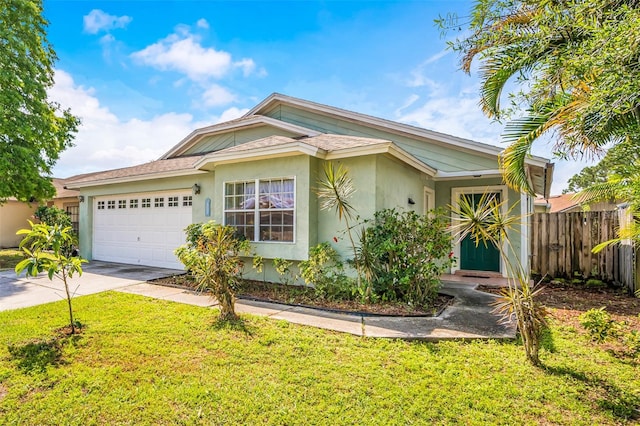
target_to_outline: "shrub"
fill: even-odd
[[[77,235],[73,230],[70,216],[63,210],[54,206],[49,207],[45,206],[40,206],[35,210],[34,217],[42,224],[50,226],[56,226],[60,229],[64,229],[69,228],[68,234],[69,238],[65,240],[64,244],[60,249],[62,254],[66,256],[72,257],[77,255],[77,250],[74,248],[77,244]]]
[[[235,298],[234,292],[243,266],[240,254],[249,252],[249,245],[248,241],[237,238],[235,227],[225,226],[211,222],[192,224],[186,228],[186,244],[176,249],[175,253],[196,281],[198,291],[210,291],[220,304],[221,320],[233,320],[237,318],[234,308]]]
[[[273,264],[276,271],[280,276],[281,283],[287,285],[292,285],[297,280],[297,276],[291,269],[293,262],[289,260],[280,258],[273,258]]]
[[[617,339],[619,343],[624,345],[630,356],[640,356],[640,332],[637,330],[629,330],[628,323],[621,321],[621,322],[613,320],[603,307],[599,309],[592,309],[582,314],[579,318],[581,324],[587,331],[593,340],[599,343],[612,339]]]
[[[323,242],[310,249],[308,260],[300,262],[299,266],[301,275],[307,284],[313,286],[316,296],[322,298],[329,300],[348,299],[353,299],[356,292],[356,283],[344,273],[344,266],[339,255],[333,247],[327,242]]]
[[[611,337],[615,337],[618,336],[619,326],[610,316],[606,311],[604,307],[597,309],[591,309],[580,315],[579,320],[581,324],[587,331],[593,340],[599,343],[601,343]]]
[[[54,206],[49,207],[45,206],[39,206],[36,210],[33,216],[41,222],[51,226],[59,225],[63,228],[68,227],[72,227],[71,217],[63,210]]]
[[[369,283],[369,289],[374,297],[378,297],[384,300],[397,300],[416,306],[424,306],[432,302],[441,286],[440,277],[453,263],[451,255],[452,239],[446,228],[447,222],[441,214],[420,215],[412,211],[399,212],[394,209],[386,209],[376,213],[368,228],[360,233],[360,246],[356,259]]]

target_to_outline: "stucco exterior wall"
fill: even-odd
[[[23,236],[16,235],[17,230],[29,227],[28,220],[33,220],[32,216],[37,206],[28,204],[13,200],[9,200],[0,207],[0,248],[10,248],[18,246]]]
[[[355,192],[350,201],[359,219],[354,218],[349,222],[352,227],[358,223],[358,221],[372,218],[376,208],[376,160],[375,155],[343,159],[332,163],[336,169],[342,164],[347,170],[352,180]],[[324,210],[318,212],[317,231],[317,240],[313,245],[323,242],[329,242],[344,259],[353,258],[353,250],[346,231],[347,227],[344,218],[340,220],[335,210]],[[325,161],[321,161],[316,182],[324,176],[324,167]],[[360,227],[357,227],[351,230],[355,240],[357,232]],[[338,238],[337,244],[333,238]],[[312,195],[317,198],[315,194]]]
[[[394,159],[380,155],[376,157],[376,211],[391,208],[395,208],[399,210],[411,210],[420,214],[424,214],[424,187],[428,185],[428,177],[422,173]],[[414,204],[409,204],[409,199],[413,200]]]

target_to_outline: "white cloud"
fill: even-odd
[[[164,71],[170,70],[184,74],[194,81],[201,82],[210,79],[220,79],[236,68],[241,69],[245,77],[252,74],[257,67],[252,58],[243,58],[237,61],[233,61],[232,55],[228,52],[210,47],[204,47],[197,35],[191,34],[187,26],[179,26],[174,33],[159,41],[131,54],[132,59],[140,63]],[[198,21],[200,26],[202,22]]]
[[[69,73],[57,69],[55,76],[55,84],[49,92],[49,96],[83,120],[74,142],[76,145],[63,153],[54,170],[57,177],[65,177],[81,173],[131,166],[156,159],[194,129],[211,123],[196,123],[190,114],[168,113],[158,115],[148,120],[133,119],[124,121],[120,119],[106,107],[101,105],[92,88],[87,88],[77,85]]]
[[[197,27],[203,29],[209,29],[209,24],[207,20],[203,18],[202,18],[198,20],[196,24]]]
[[[250,75],[255,69],[256,67],[255,63],[252,59],[248,58],[243,58],[242,60],[234,62],[233,64],[234,68],[241,68],[245,77]]]
[[[164,39],[132,54],[133,58],[143,64],[162,70],[170,70],[177,71],[186,75],[193,80],[203,80],[210,77],[220,78],[227,74],[231,66],[231,55],[227,52],[215,50],[214,48],[204,48],[193,35],[184,36],[173,34]]]
[[[210,107],[215,106],[225,105],[233,102],[236,100],[236,96],[223,87],[216,84],[214,84],[203,93],[202,97],[205,105]]]
[[[214,124],[220,123],[232,120],[241,117],[249,111],[248,107],[240,109],[236,107],[231,107],[223,112],[218,118],[214,120]]]
[[[125,28],[132,20],[132,18],[128,16],[119,16],[111,15],[99,9],[95,9],[83,17],[84,29],[85,32],[91,34],[96,34],[102,31],[107,31],[119,28]]]
[[[434,91],[440,87],[435,81],[427,76],[427,66],[438,61],[450,53],[450,50],[443,50],[429,57],[410,71],[410,78],[406,82],[407,87],[421,87],[426,86]]]
[[[485,117],[478,106],[478,101],[477,97],[465,96],[462,92],[458,96],[430,98],[423,103],[418,103],[416,99],[411,104],[417,106],[411,110],[407,107],[401,108],[401,111],[407,110],[396,117],[399,121],[417,125],[424,128],[444,133],[495,145],[499,145],[499,136],[503,126],[493,122]]]
[[[403,110],[404,110],[408,108],[420,99],[420,96],[416,94],[411,94],[405,101],[402,106],[397,109],[396,108],[395,114],[396,116],[400,116]]]

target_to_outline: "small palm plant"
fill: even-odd
[[[354,254],[354,264],[357,274],[357,286],[359,290],[366,298],[370,298],[370,288],[363,289],[363,284],[361,267],[357,261],[358,257],[358,251],[352,235],[352,226],[350,221],[355,219],[357,216],[354,208],[350,201],[356,191],[347,168],[340,164],[336,170],[332,162],[327,162],[324,166],[324,177],[317,182],[319,186],[316,191],[318,197],[320,201],[320,210],[335,210],[340,221],[344,218],[348,237]]]
[[[510,234],[517,231],[521,216],[511,214],[516,205],[507,209],[506,201],[500,202],[495,195],[485,192],[476,203],[473,198],[464,196],[459,199],[457,207],[451,207],[455,218],[451,228],[459,243],[468,236],[473,239],[476,245],[482,244],[486,245],[491,244],[497,248],[508,273],[508,287],[503,290],[501,296],[497,301],[495,312],[501,315],[506,322],[515,318],[521,335],[527,359],[534,365],[540,365],[539,354],[540,343],[543,331],[546,326],[546,312],[543,306],[539,305],[535,299],[540,290],[530,284],[529,277],[521,263],[516,260],[516,253],[510,239]]]
[[[18,275],[26,270],[27,275],[36,276],[41,272],[47,271],[49,279],[52,280],[54,276],[63,281],[65,290],[68,309],[71,334],[76,334],[76,323],[73,316],[72,301],[72,292],[70,291],[68,279],[72,278],[75,274],[82,275],[82,264],[88,261],[76,256],[72,256],[72,248],[76,241],[72,228],[61,224],[51,225],[44,223],[35,224],[29,220],[32,229],[22,229],[17,232],[18,235],[25,235],[19,246],[26,258],[16,265],[15,271]]]

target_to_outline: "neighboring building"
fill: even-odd
[[[306,259],[311,246],[343,236],[344,225],[333,212],[320,211],[314,189],[327,161],[342,164],[348,168],[356,189],[352,203],[362,219],[371,218],[376,211],[386,208],[411,209],[423,214],[427,209],[455,204],[463,194],[479,194],[485,191],[495,192],[519,213],[529,214],[533,209],[533,199],[507,188],[498,169],[500,148],[420,128],[278,94],[272,94],[241,118],[195,130],[156,161],[136,166],[96,173],[67,182],[67,188],[79,189],[84,202],[80,202],[80,254],[89,259],[178,268],[182,267],[173,254],[175,248],[184,243],[184,228],[191,223],[211,220],[236,226],[252,243],[256,253],[267,258]],[[506,273],[495,250],[466,240],[455,246],[454,252],[459,261],[457,269]],[[553,166],[545,158],[529,157],[526,164],[528,174],[537,192],[547,195],[551,182]],[[526,222],[512,239],[522,259],[529,259],[528,228]],[[346,257],[349,253],[349,247],[344,239],[334,246]]]
[[[535,199],[534,206],[534,211],[537,213],[550,213],[582,211],[614,211],[618,208],[616,203],[603,202],[591,203],[584,205],[580,203],[578,199],[575,198],[576,194],[574,193],[568,193],[566,194],[556,195],[545,198],[540,196]]]
[[[44,204],[39,202],[26,203],[18,201],[14,199],[10,199],[0,206],[0,248],[6,248],[17,247],[23,237],[15,234],[19,229],[28,228],[29,226],[28,220],[34,220],[33,215],[39,204]],[[66,180],[62,179],[53,178],[52,182],[56,190],[56,195],[54,199],[46,202],[46,206],[55,206],[64,210],[70,215],[75,232],[78,232],[78,219],[79,221],[78,208],[79,204],[78,199],[79,191],[75,190],[69,190],[64,188]]]
[[[29,204],[13,199],[9,199],[0,206],[0,248],[12,248],[18,246],[23,236],[15,235],[18,230],[29,226],[27,220],[32,219],[33,214],[38,205],[34,204]]]

